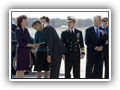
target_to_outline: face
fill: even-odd
[[[105,18],[102,22],[103,26],[108,26],[108,20],[106,19]]]
[[[37,23],[35,26],[33,26],[34,29],[38,31],[42,31],[42,24]]]
[[[21,26],[25,27],[26,25],[27,27],[28,21],[27,23],[27,19],[23,19],[21,23]]]
[[[41,19],[40,22],[42,23],[46,23],[46,20],[45,19]]]
[[[97,20],[95,19],[94,21],[95,25],[99,26],[101,23],[101,17],[99,16]]]
[[[75,22],[67,22],[68,27],[71,29],[73,29],[75,24]]]

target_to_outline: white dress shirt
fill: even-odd
[[[71,29],[69,27],[69,29],[72,34],[72,29],[74,34],[75,32],[75,28]]]
[[[93,26],[96,33],[96,29],[98,28],[99,31],[99,27],[97,27],[94,25]],[[100,36],[100,31],[99,33],[99,38]],[[93,50],[96,50],[96,46],[95,49]]]
[[[96,25],[93,25],[94,27],[95,32],[97,32],[96,29],[98,28],[98,32],[99,31],[99,27],[94,26]],[[100,36],[100,31],[99,33],[99,38]]]

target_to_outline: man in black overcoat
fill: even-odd
[[[36,21],[33,22],[32,27],[37,30],[40,31],[44,30],[43,31],[43,35],[45,43],[41,43],[37,46],[41,46],[39,47],[43,48],[47,46],[48,48],[48,55],[47,60],[50,64],[51,63],[50,78],[57,78],[59,77],[59,73],[61,61],[63,53],[67,52],[67,50],[63,43],[59,37],[56,31],[51,25],[47,24],[46,23],[42,29],[42,25],[41,22],[36,20]]]

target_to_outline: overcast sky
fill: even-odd
[[[101,17],[108,17],[108,12],[89,12],[85,11],[87,12],[12,12],[12,17],[16,18],[17,17],[20,15],[24,15],[23,14],[27,16],[27,17],[36,18],[40,18],[42,16],[48,16],[51,20],[53,18],[57,18],[66,19],[67,17],[67,16],[71,15],[69,16],[73,16],[78,19],[85,19],[89,18],[92,19],[94,15],[101,15]]]

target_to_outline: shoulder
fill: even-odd
[[[44,29],[49,28],[53,28],[51,25],[47,24],[44,28]]]
[[[64,34],[70,31],[69,30],[69,29],[62,31],[62,34]]]
[[[17,31],[21,30],[18,26],[16,29],[17,30],[19,30]]]
[[[22,29],[18,27],[17,27],[15,31],[17,33],[23,32],[22,31]]]
[[[87,30],[92,29],[94,28],[92,24],[91,27],[90,25],[87,29],[86,27]]]
[[[82,33],[82,31],[77,29],[74,30],[77,32]]]
[[[45,32],[47,30],[48,32],[48,28],[50,32],[51,29],[55,29],[50,25],[49,24],[47,25],[43,28],[43,32]]]
[[[95,28],[93,26],[92,24],[90,27],[89,25],[88,29],[87,27],[85,31],[89,31]]]
[[[100,27],[98,28],[103,30],[105,29],[100,26]]]

